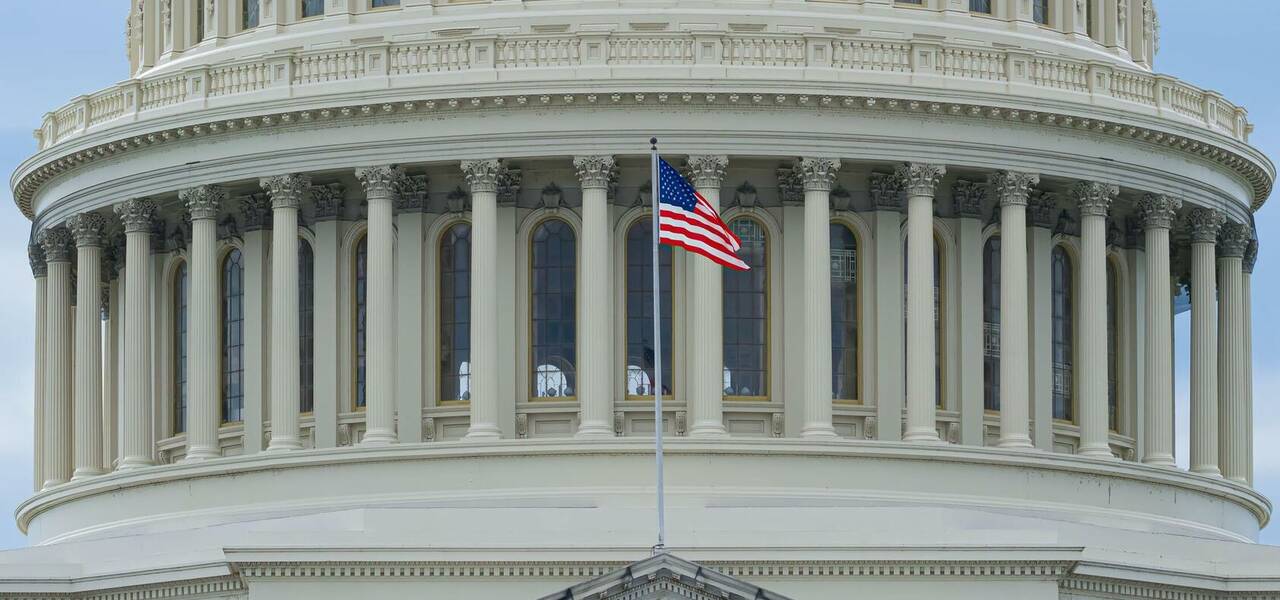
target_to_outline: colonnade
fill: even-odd
[[[98,293],[106,217],[91,211],[41,229],[30,251],[36,283],[36,388],[39,485],[46,488],[104,473],[110,465],[103,452],[103,385]],[[1199,206],[1184,213],[1191,237],[1192,343],[1191,471],[1246,484],[1251,479],[1248,281],[1256,248],[1249,227]],[[937,191],[946,166],[908,162],[893,174],[906,199],[906,360],[895,377],[883,377],[875,402],[894,407],[897,382],[906,381],[904,442],[940,445],[935,387],[933,227]],[[208,184],[177,193],[191,221],[186,462],[219,458],[217,218],[228,192]],[[398,166],[375,166],[355,170],[367,197],[368,215],[366,447],[397,442],[394,210],[407,177]],[[830,255],[831,195],[842,162],[828,157],[804,157],[795,166],[803,188],[803,305],[803,424],[799,435],[815,439],[836,438],[832,418]],[[151,236],[158,205],[149,199],[132,199],[113,207],[125,235],[123,376],[118,471],[154,465],[153,416]],[[500,439],[498,351],[498,194],[507,167],[497,159],[464,161],[460,166],[471,198],[471,374],[468,440]],[[1106,219],[1120,189],[1111,183],[1075,183],[1068,194],[1081,213],[1079,281],[1079,353],[1084,373],[1079,396],[1080,456],[1113,461],[1108,426],[1106,287]],[[1182,207],[1179,198],[1148,193],[1136,205],[1145,237],[1144,431],[1139,440],[1144,462],[1157,467],[1174,467],[1173,430],[1170,235]],[[712,262],[696,259],[687,262],[688,346],[684,357],[690,438],[724,438],[721,273]],[[1005,310],[1001,321],[999,447],[1033,452],[1030,356],[1034,355],[1027,310]],[[297,308],[299,207],[312,195],[311,179],[305,174],[285,174],[260,180],[272,207],[271,313],[289,315]],[[1004,171],[992,174],[987,183],[997,201],[1002,242],[1000,305],[1020,308],[1029,302],[1027,209],[1038,174]],[[598,286],[610,279],[608,191],[617,166],[612,156],[579,156],[572,163],[583,189],[580,279]],[[579,351],[579,438],[612,437],[614,351],[606,335],[585,335]],[[271,437],[266,452],[299,451],[299,378],[276,376],[270,386]],[[686,169],[695,188],[717,208],[729,161],[725,155],[689,156]],[[275,372],[297,372],[299,365],[298,320],[272,318],[269,353]],[[591,332],[611,331],[610,310],[589,298],[579,309],[580,329]],[[896,239],[901,220],[888,206],[877,206],[876,235]],[[892,287],[903,265],[882,265],[880,287]],[[77,301],[72,312],[72,259],[74,248]]]

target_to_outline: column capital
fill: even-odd
[[[341,217],[343,211],[345,190],[343,185],[337,183],[321,186],[312,186],[310,190],[311,198],[314,208],[314,220],[319,221],[335,220]]]
[[[1247,245],[1243,259],[1243,272],[1251,275],[1254,269],[1258,254],[1258,249],[1259,243],[1257,239],[1252,239]]]
[[[1187,216],[1187,222],[1191,237],[1192,243],[1207,243],[1212,244],[1216,243],[1219,232],[1224,222],[1224,216],[1219,212],[1211,208],[1196,207]]]
[[[801,158],[796,167],[796,171],[801,178],[805,192],[816,191],[830,192],[833,187],[837,174],[841,167],[841,160],[833,158],[807,158]]]
[[[901,211],[903,207],[903,194],[904,188],[902,180],[895,174],[872,173],[868,181],[869,192],[873,200],[876,210]]]
[[[80,213],[69,218],[67,222],[68,228],[75,239],[77,247],[102,247],[104,239],[103,233],[106,222],[101,215],[94,213]]]
[[[1228,220],[1222,226],[1219,231],[1217,243],[1217,250],[1219,258],[1243,258],[1247,250],[1252,237],[1252,232],[1250,227],[1242,223]]]
[[[272,225],[272,202],[267,194],[256,193],[237,197],[236,201],[237,207],[243,219],[243,232],[259,231]]]
[[[70,262],[72,246],[72,235],[65,225],[58,225],[43,229],[38,236],[38,240],[43,249],[46,262]]]
[[[581,183],[582,189],[608,189],[615,174],[616,162],[614,156],[602,155],[594,156],[578,156],[573,158],[573,164]]]
[[[33,242],[28,245],[28,250],[29,260],[34,278],[47,277],[47,264],[43,247],[37,242]]]
[[[966,180],[957,180],[952,189],[955,214],[959,217],[981,219],[983,207],[987,197],[988,186],[986,185]]]
[[[1119,189],[1117,185],[1090,181],[1080,181],[1072,189],[1072,196],[1079,206],[1082,217],[1087,216],[1100,216],[1105,217],[1111,204],[1119,194]]]
[[[722,184],[725,177],[729,158],[725,155],[690,155],[685,162],[691,181],[695,188],[719,188]]]
[[[1058,204],[1059,198],[1057,194],[1040,190],[1032,190],[1029,197],[1029,214],[1033,227],[1050,228],[1054,227],[1058,213]]]
[[[485,159],[483,160],[466,160],[461,162],[460,167],[470,189],[471,193],[497,193],[499,180],[504,169],[500,159]]]
[[[397,165],[382,165],[376,166],[359,168],[355,169],[355,176],[361,183],[367,195],[371,198],[376,197],[385,199],[394,197],[398,192],[404,177],[404,171]]]
[[[273,208],[290,208],[297,209],[311,186],[311,179],[309,175],[296,173],[262,178],[259,182],[262,189],[269,194]]]
[[[130,199],[114,206],[114,211],[123,224],[126,233],[133,233],[142,232],[150,234],[152,230],[154,217],[157,207],[154,201],[147,199]]]
[[[1040,179],[1039,174],[1013,171],[1001,171],[988,176],[988,182],[995,194],[1000,206],[1013,205],[1028,206],[1032,186],[1038,184]]]
[[[925,163],[905,163],[897,168],[895,173],[902,181],[909,196],[933,196],[942,177],[947,171],[944,165]]]
[[[396,203],[396,210],[400,212],[423,212],[427,207],[429,191],[429,177],[425,175],[405,175],[399,187],[399,193]]]
[[[223,187],[216,185],[206,185],[184,189],[179,192],[179,199],[183,202],[191,216],[192,220],[209,219],[216,219],[221,206],[227,199],[228,195]]]
[[[1182,200],[1173,196],[1161,194],[1147,194],[1137,202],[1137,209],[1145,229],[1170,229],[1177,212],[1182,206]]]

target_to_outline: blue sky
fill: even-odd
[[[128,78],[124,44],[124,25],[127,3],[123,0],[64,0],[43,2],[5,2],[5,18],[0,20],[0,55],[11,57],[0,66],[0,171],[7,175],[35,149],[32,134],[44,113],[77,96]],[[1257,129],[1251,141],[1270,156],[1280,158],[1280,74],[1273,59],[1280,53],[1280,2],[1272,0],[1157,0],[1162,24],[1161,47],[1156,70],[1223,93],[1230,100],[1248,107]],[[15,209],[7,188],[0,204],[0,286],[7,300],[0,304],[0,381],[11,382],[0,390],[0,413],[10,417],[0,422],[0,508],[9,510],[29,495],[31,487],[32,417],[32,280],[25,253],[30,223]],[[1265,302],[1278,290],[1270,275],[1280,269],[1280,218],[1272,217],[1280,209],[1270,206],[1257,215],[1262,249],[1254,277],[1255,462],[1258,488],[1269,497],[1280,500],[1280,405],[1275,400],[1280,384],[1280,305]],[[1176,322],[1176,345],[1179,457],[1184,466],[1187,454],[1187,414],[1189,318],[1183,314]],[[10,518],[0,511],[0,549],[27,544]],[[1264,532],[1263,541],[1280,546],[1280,524]]]

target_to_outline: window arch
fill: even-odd
[[[244,394],[243,384],[244,376],[243,354],[244,346],[243,332],[244,318],[243,258],[240,250],[233,248],[224,257],[222,265],[221,297],[222,303],[222,421],[228,423],[242,421]]]
[[[740,238],[742,246],[737,255],[751,267],[748,271],[723,270],[723,355],[726,385],[723,394],[729,398],[759,400],[768,398],[769,373],[768,266],[768,237],[764,224],[752,218],[739,216],[731,221],[730,228]]]
[[[1000,407],[1000,375],[1001,271],[1001,241],[999,235],[992,235],[986,242],[983,252],[983,318],[984,362],[984,410],[998,411]]]
[[[852,230],[843,224],[831,223],[830,228],[830,261],[832,385],[833,399],[852,401],[860,400],[859,354],[860,342],[858,317],[860,313],[858,262],[858,241]]]
[[[1071,256],[1062,245],[1054,247],[1051,256],[1051,275],[1052,283],[1051,296],[1053,383],[1052,395],[1053,417],[1059,420],[1074,421],[1075,406],[1074,373],[1075,326],[1075,299],[1074,266]]]
[[[935,332],[935,394],[937,408],[945,408],[943,378],[946,357],[945,347],[945,291],[945,251],[942,240],[937,231],[934,231],[933,242],[933,301]],[[904,237],[902,259],[903,269],[903,359],[905,364],[907,351],[906,346],[907,292],[908,270],[906,257],[908,253],[907,242]],[[904,368],[904,381],[906,376]]]
[[[531,240],[530,282],[532,381],[531,395],[535,398],[572,398],[576,391],[576,233],[565,220],[552,218],[542,222],[534,228]]]
[[[1107,367],[1107,393],[1109,430],[1114,431],[1119,430],[1118,341],[1119,310],[1120,302],[1119,293],[1120,289],[1117,270],[1115,262],[1109,258],[1106,262],[1106,296]]]
[[[470,401],[471,372],[470,349],[471,263],[471,225],[465,222],[458,222],[449,227],[440,238],[439,257],[439,315],[438,346],[440,350],[440,366],[439,399],[443,401]]]
[[[299,280],[298,287],[299,321],[299,409],[301,413],[314,412],[314,253],[310,243],[305,239],[299,238],[298,258],[299,262],[298,268]]]
[[[352,319],[353,327],[353,409],[364,409],[366,404],[367,362],[367,294],[368,288],[367,271],[368,257],[367,234],[362,234],[356,243],[352,259],[353,287]]]
[[[653,342],[653,333],[652,220],[646,217],[634,221],[627,231],[625,251],[626,319],[626,396],[631,397],[652,397],[654,393],[654,368],[656,364]],[[670,394],[672,387],[672,251],[670,246],[661,245],[659,249],[659,276],[663,283],[660,291],[662,351],[663,394]]]
[[[186,261],[181,261],[177,267],[173,280],[172,296],[173,300],[173,396],[174,400],[172,430],[175,435],[185,432],[188,385],[187,359],[188,353],[188,326],[189,284],[188,267]]]

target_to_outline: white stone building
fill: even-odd
[[[127,36],[132,78],[50,112],[37,132],[38,150],[12,177],[18,208],[33,221],[31,258],[36,284],[36,481],[15,516],[34,547],[0,554],[0,598],[536,598],[664,596],[834,598],[1280,598],[1280,550],[1255,544],[1273,506],[1252,488],[1250,278],[1257,247],[1251,217],[1271,193],[1276,169],[1250,142],[1247,112],[1218,94],[1154,71],[1159,19],[1150,0],[130,0]],[[728,273],[702,259],[663,251],[664,352],[651,350],[648,137],[653,137],[733,226],[753,271]],[[652,370],[659,361],[671,376],[666,403],[670,544],[678,557],[617,569],[648,556],[652,537]],[[1191,471],[1174,466],[1172,323],[1175,301],[1188,291],[1192,322]],[[643,573],[653,585],[623,589]]]

